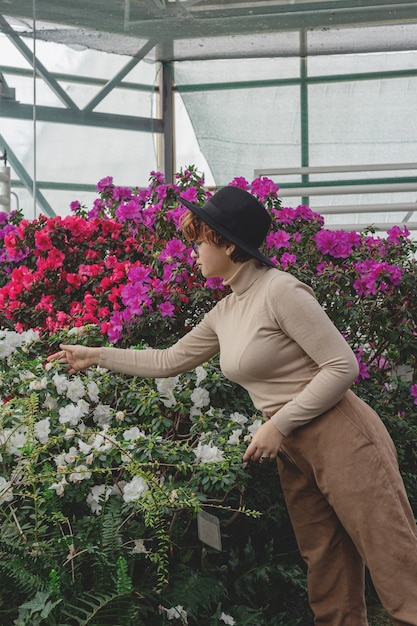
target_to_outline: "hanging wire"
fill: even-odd
[[[34,220],[37,216],[37,201],[36,203],[37,195],[37,135],[36,128],[37,124],[36,111],[37,94],[36,89],[36,0],[32,0],[33,36],[33,53],[32,57],[33,77],[33,186],[32,190],[33,198],[33,206]]]

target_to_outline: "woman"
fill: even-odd
[[[137,351],[113,348],[92,348],[76,345],[61,345],[61,351],[48,358],[65,363],[70,374],[94,365],[119,372],[146,377],[169,377],[194,368],[220,352],[220,366],[225,375],[247,389],[256,407],[264,412],[265,422],[255,434],[243,457],[245,461],[261,462],[277,460],[282,487],[301,553],[308,566],[308,590],[316,626],[367,626],[364,592],[364,563],[368,567],[382,603],[397,625],[417,626],[417,538],[415,522],[399,471],[394,446],[379,417],[349,389],[358,372],[356,357],[317,301],[311,289],[287,273],[272,267],[273,263],[258,250],[270,227],[271,218],[259,201],[241,188],[225,187],[200,207],[181,199],[188,210],[181,225],[184,235],[193,245],[193,257],[205,278],[221,276],[232,291],[211,310],[196,327],[168,349]]]

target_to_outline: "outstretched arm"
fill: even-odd
[[[87,368],[99,364],[100,354],[101,348],[89,347],[81,345],[69,345],[61,344],[60,346],[61,350],[47,357],[48,362],[56,361],[67,366],[65,367],[70,375],[76,372]]]

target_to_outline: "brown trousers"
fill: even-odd
[[[352,392],[348,392],[336,406],[286,438],[279,455],[278,466],[282,487],[300,551],[308,567],[308,585],[310,605],[315,616],[315,626],[367,626],[364,581],[365,563],[368,568],[382,605],[398,626],[417,626],[417,536],[415,520],[400,476],[394,444],[378,415]]]

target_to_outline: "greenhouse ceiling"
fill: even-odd
[[[289,2],[283,0],[98,0],[63,2],[59,0],[0,0],[0,14],[18,20],[19,33],[30,33],[36,20],[37,38],[136,57],[146,46],[146,54],[160,61],[279,56],[415,49],[417,37],[417,6],[415,0],[293,0]],[[303,31],[314,33],[306,42],[297,35]],[[366,33],[357,26],[369,28]],[[329,37],[329,28],[334,36]]]
[[[179,167],[197,162],[180,160],[179,152],[186,144],[182,127],[178,133],[178,104],[183,102],[199,148],[191,155],[202,156],[202,165],[207,164],[215,186],[225,185],[236,176],[273,176],[284,198],[312,206],[327,216],[328,224],[361,225],[406,222],[417,233],[417,116],[417,1],[413,0],[77,0],[0,0],[0,37],[22,57],[17,61],[0,50],[0,158],[7,153],[12,170],[12,187],[20,197],[23,187],[42,211],[52,214],[56,207],[67,207],[67,196],[91,198],[98,176],[111,172],[125,185],[145,184],[144,173],[159,167],[171,181]],[[38,50],[37,41],[48,47],[65,48],[67,54],[59,59]],[[99,66],[82,65],[83,57],[101,57]]]

